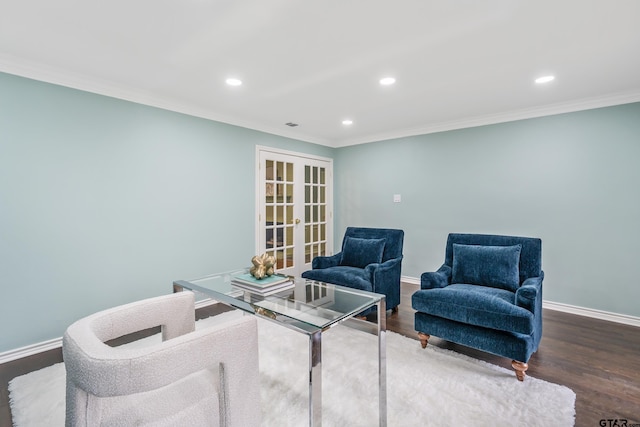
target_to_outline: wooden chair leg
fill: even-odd
[[[520,381],[524,381],[525,376],[525,372],[528,368],[528,364],[526,363],[513,360],[512,362],[512,366],[516,372],[517,379]]]
[[[427,346],[430,335],[423,333],[419,332],[418,335],[420,341],[423,349]]]

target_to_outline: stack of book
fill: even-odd
[[[268,295],[293,287],[295,282],[289,277],[284,275],[276,274],[259,279],[257,279],[248,273],[237,275],[232,277],[231,284],[236,287],[262,295]]]

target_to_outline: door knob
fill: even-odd
[[[299,224],[300,223],[300,219],[296,218],[295,220],[295,224]]]

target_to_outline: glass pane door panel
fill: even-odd
[[[265,251],[276,258],[276,269],[282,269],[293,264],[292,257],[288,257],[293,251],[294,238],[292,229],[286,225],[293,223],[293,213],[294,189],[293,185],[294,175],[294,164],[290,162],[278,161],[267,159],[264,163],[265,199],[265,219],[264,223],[265,231]]]
[[[327,256],[326,246],[326,168],[322,167],[306,165],[305,168],[305,262],[311,262],[315,256]]]
[[[331,220],[331,160],[270,150],[266,148],[259,149],[259,162],[258,187],[260,204],[258,208],[259,226],[258,253],[268,253],[276,258],[276,269],[279,273],[297,275],[310,268],[313,257],[321,255],[328,255],[332,248],[331,237],[332,233]]]
[[[302,165],[298,165],[298,158],[290,156],[268,153],[260,154],[261,168],[261,178],[264,182],[265,195],[264,199],[264,218],[263,223],[265,240],[260,250],[276,257],[276,269],[279,273],[290,274],[296,273],[290,270],[295,267],[296,237],[296,225],[302,221],[296,219],[301,215],[296,213],[296,200],[302,200],[303,195],[296,195],[297,187],[295,181],[299,181],[299,189],[304,189],[302,176],[296,178],[296,170],[302,171]],[[303,209],[305,204],[301,203],[299,209]]]
[[[286,168],[285,181],[288,182],[294,182],[294,164],[290,162],[286,163]]]

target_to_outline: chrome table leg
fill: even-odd
[[[377,312],[378,322],[377,326],[379,366],[378,370],[379,380],[379,425],[382,427],[387,427],[387,387],[386,364],[386,302],[383,297],[377,305]]]
[[[309,425],[315,427],[320,427],[322,424],[322,377],[321,354],[321,337],[322,331],[318,331],[309,336]]]

